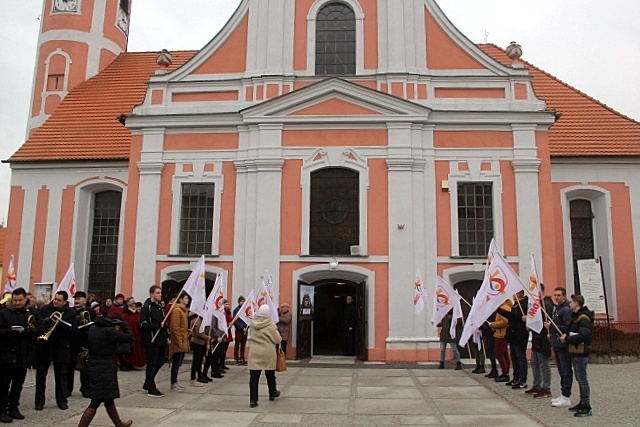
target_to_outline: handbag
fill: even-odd
[[[279,346],[277,352],[276,350],[277,355],[276,370],[278,372],[282,372],[287,370],[286,356],[280,347]]]
[[[75,366],[75,370],[76,370],[82,373],[88,373],[88,365],[89,353],[88,348],[82,347],[77,357]]]
[[[118,355],[126,355],[130,353],[131,353],[132,349],[131,343],[127,342],[119,342],[116,347],[115,354]]]

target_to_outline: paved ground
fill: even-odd
[[[593,365],[589,366],[594,416],[576,420],[567,409],[551,408],[549,399],[535,399],[478,375],[470,374],[471,367],[455,372],[450,365],[447,370],[437,370],[433,364],[402,366],[378,364],[355,365],[339,359],[331,360],[314,359],[310,364],[290,361],[289,371],[277,374],[278,387],[283,395],[273,403],[268,400],[264,376],[260,386],[260,400],[258,408],[250,409],[248,403],[248,372],[246,368],[233,366],[224,379],[218,380],[202,388],[188,387],[187,366],[183,367],[179,380],[188,390],[184,393],[169,392],[167,365],[159,374],[159,388],[167,394],[164,398],[152,398],[140,392],[144,371],[124,372],[119,375],[122,398],[116,401],[121,415],[134,420],[134,426],[249,426],[253,427],[362,425],[375,426],[410,425],[439,426],[571,426],[576,425],[638,426],[640,417],[637,390],[640,379],[640,363],[624,365]],[[20,408],[28,418],[23,422],[14,421],[11,425],[67,427],[77,425],[80,415],[88,403],[76,391],[69,401],[70,410],[62,411],[55,406],[51,370],[45,410],[38,412],[33,409],[34,375],[29,373]],[[102,407],[91,425],[102,426],[112,425]],[[557,394],[557,374],[554,370],[552,391]],[[573,388],[577,400],[577,383]]]

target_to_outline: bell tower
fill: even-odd
[[[131,0],[44,0],[36,59],[31,107],[27,128],[27,136],[45,121],[71,89],[94,76],[104,69],[121,53],[126,51],[129,31]]]

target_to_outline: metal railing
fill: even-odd
[[[640,353],[640,322],[624,322],[614,321],[608,322],[605,320],[598,320],[594,322],[593,329],[592,351],[598,353],[605,353],[609,352],[626,354],[633,353]]]

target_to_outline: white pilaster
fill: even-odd
[[[295,4],[295,0],[250,0],[247,58],[247,72],[252,75],[258,74],[275,75],[291,74],[293,70],[293,35]]]
[[[45,237],[44,257],[43,262],[42,280],[45,281],[55,280],[57,260],[57,250],[59,243],[62,202],[62,192],[65,186],[61,186],[56,182],[59,185],[49,186],[49,199]],[[81,283],[79,290],[83,289],[84,283]]]
[[[164,166],[163,157],[164,128],[151,128],[143,130],[143,138],[141,158],[137,165],[140,173],[138,196],[136,236],[134,258],[134,286],[147,288],[153,284],[157,284],[155,274],[158,234],[159,209],[161,184],[161,174]]]
[[[16,274],[17,282],[17,286],[23,287],[27,290],[32,282],[31,275],[31,266],[33,257],[33,253],[35,230],[35,221],[37,210],[38,188],[37,184],[32,186],[23,186],[24,193],[24,200],[22,220],[20,234],[20,242],[19,257],[17,260],[17,270]]]
[[[516,208],[518,231],[518,247],[519,273],[521,278],[528,279],[530,270],[530,255],[533,254],[537,262],[538,274],[543,277],[543,270],[541,240],[541,222],[539,204],[538,170],[541,162],[537,157],[537,152],[535,136],[536,125],[513,125],[514,155],[512,163],[514,169],[515,181]]]

